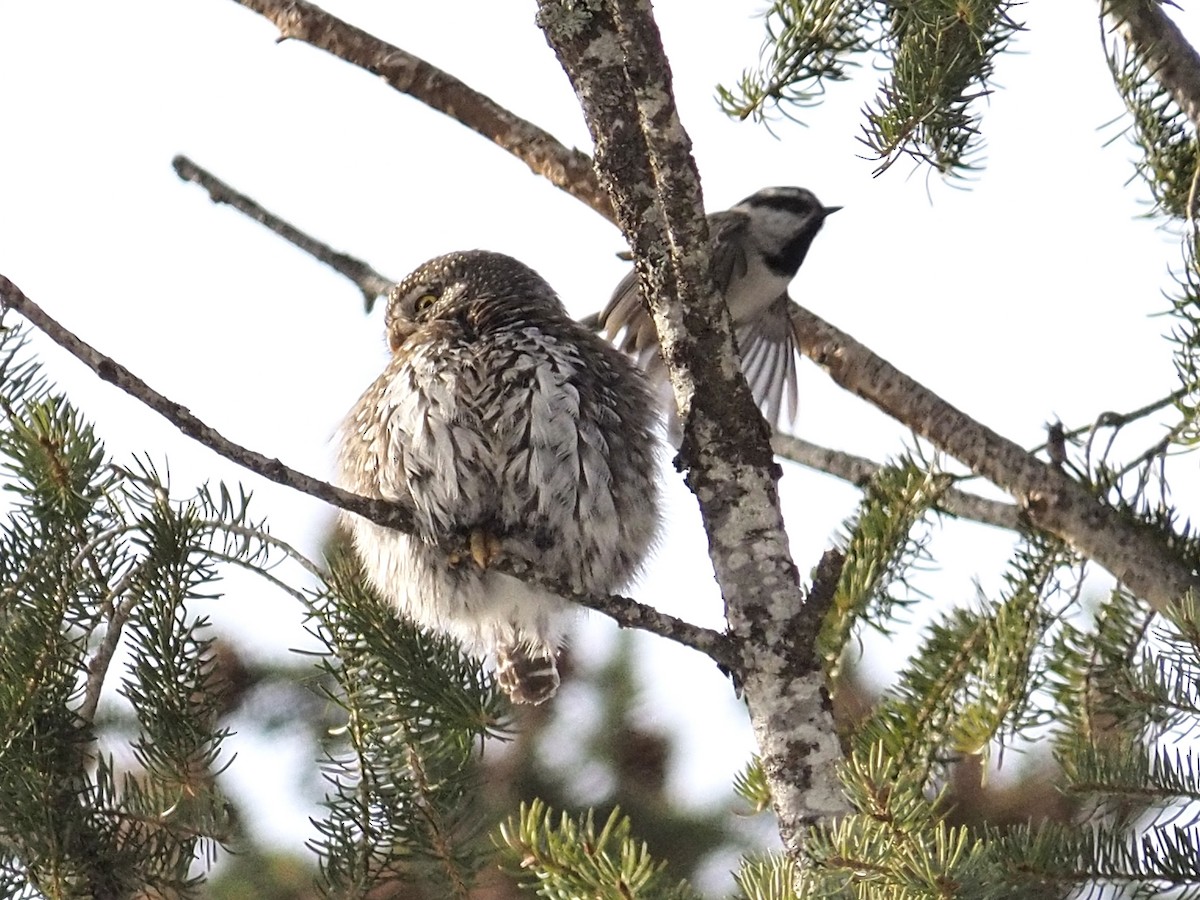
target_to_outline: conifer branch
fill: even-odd
[[[429,63],[334,16],[303,0],[234,0],[273,22],[280,31],[280,40],[297,39],[383,78],[387,84],[456,120],[526,163],[531,169],[611,221],[613,216],[607,197],[598,185],[589,156],[566,146],[534,124],[510,112],[490,98]]]
[[[196,183],[207,191],[213,203],[229,205],[270,230],[354,282],[363,294],[366,311],[370,312],[377,298],[385,295],[394,283],[361,260],[335,250],[330,246],[314,238],[267,210],[251,198],[235,189],[183,155],[177,155],[172,161],[173,168],[181,179]]]
[[[792,435],[776,432],[772,438],[772,447],[777,455],[800,465],[835,476],[860,488],[865,486],[884,466],[870,459],[812,443]],[[953,488],[949,488],[941,494],[935,507],[942,512],[952,516],[1015,531],[1020,525],[1020,511],[1014,504],[992,500]]]

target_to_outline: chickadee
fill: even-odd
[[[827,216],[839,210],[840,206],[823,206],[810,191],[797,187],[767,187],[748,197],[729,210],[708,215],[712,269],[717,288],[722,291],[733,321],[743,371],[755,400],[772,427],[790,426],[796,416],[798,401],[796,363],[797,343],[789,313],[790,298],[787,290]],[[632,355],[655,381],[670,391],[652,320],[642,300],[635,270],[624,276],[603,312],[584,322],[603,331],[619,348]],[[678,441],[680,424],[673,415],[671,425],[672,436]]]

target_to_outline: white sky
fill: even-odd
[[[292,222],[397,278],[442,251],[481,247],[512,253],[540,271],[580,316],[601,306],[623,272],[618,231],[488,142],[365,73],[298,42],[276,45],[273,25],[227,0],[35,3],[0,0],[0,270],[64,324],[231,438],[321,477],[330,474],[330,433],[386,357],[379,312],[367,320],[353,285],[174,175],[169,160],[182,152]],[[724,208],[766,184],[801,184],[844,210],[828,221],[792,290],[800,300],[989,426],[1027,446],[1041,441],[1047,420],[1083,425],[1102,410],[1133,408],[1174,388],[1162,293],[1179,258],[1176,239],[1142,218],[1150,196],[1133,173],[1099,39],[1095,3],[1026,4],[1016,11],[1031,26],[999,66],[984,120],[987,167],[969,191],[957,189],[901,163],[877,180],[858,140],[859,109],[874,96],[874,76],[832,87],[827,105],[805,114],[806,127],[780,121],[775,138],[759,125],[728,121],[713,102],[715,82],[731,82],[758,57],[761,3],[665,0],[656,8],[711,209]],[[326,0],[325,8],[449,71],[567,142],[587,149],[587,132],[565,77],[534,24],[532,2],[383,3]],[[145,448],[169,459],[177,490],[206,479],[244,480],[277,535],[315,553],[333,516],[315,500],[242,474],[55,350],[45,350],[48,372],[93,419],[118,457]],[[738,702],[713,666],[693,653],[646,638],[643,670],[666,686],[647,703],[647,715],[682,727],[684,754],[673,777],[682,791],[695,798],[720,797],[753,746]],[[693,502],[677,484],[667,538],[637,597],[705,625],[718,625],[720,607]],[[905,431],[804,367],[801,432],[806,438],[879,459],[901,450]],[[948,525],[934,547],[941,567],[921,582],[937,607],[972,599],[976,574],[985,588],[995,585],[1012,538],[984,526]],[[790,465],[781,486],[796,560],[808,572],[855,503],[855,490]],[[265,653],[280,653],[304,640],[296,606],[252,584],[231,580],[232,593],[212,614]],[[308,823],[282,803],[291,785],[274,748],[241,740],[239,766],[274,816],[263,826],[298,849]],[[576,643],[582,655],[610,640],[608,623],[591,624]],[[1171,11],[1187,33],[1200,40],[1200,13]]]

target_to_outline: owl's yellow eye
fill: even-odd
[[[429,309],[438,299],[437,295],[431,293],[427,293],[418,297],[414,305],[414,312],[419,314]]]

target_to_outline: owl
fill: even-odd
[[[515,702],[539,703],[553,696],[559,683],[556,661],[572,605],[552,590],[494,569],[500,553],[528,560],[534,570],[577,591],[600,594],[617,592],[635,576],[656,539],[660,518],[657,480],[660,420],[652,392],[641,372],[621,353],[569,317],[555,292],[537,273],[510,256],[479,250],[449,254],[426,262],[391,290],[385,318],[391,360],[346,416],[338,437],[337,480],[347,490],[409,507],[416,518],[412,534],[386,528],[351,513],[342,514],[369,583],[401,613],[422,627],[454,636],[474,655],[494,658],[498,682]]]

